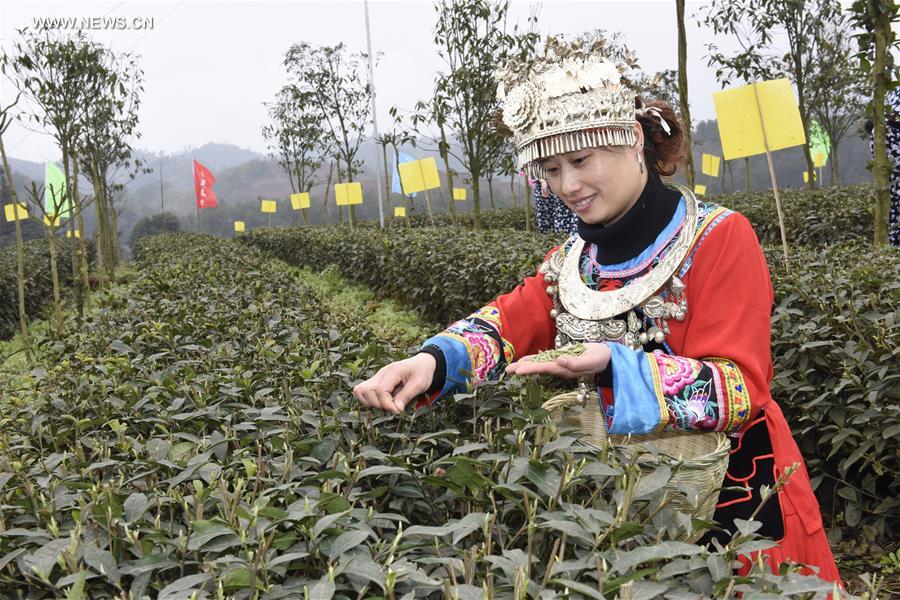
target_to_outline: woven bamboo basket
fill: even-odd
[[[549,412],[552,420],[559,426],[578,430],[586,434],[581,441],[603,448],[608,440],[623,460],[630,461],[637,455],[637,462],[644,471],[652,471],[661,461],[672,466],[673,476],[664,488],[670,495],[670,505],[680,511],[701,519],[711,520],[729,461],[730,442],[723,433],[665,432],[642,435],[611,435],[607,433],[606,421],[596,392],[588,393],[585,406],[578,399],[575,391],[555,396],[543,404],[543,408]],[[684,483],[698,491],[697,504],[692,504],[680,488]]]

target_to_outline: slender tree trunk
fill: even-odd
[[[97,221],[98,236],[97,253],[100,260],[100,267],[97,271],[103,281],[105,272],[106,278],[112,279],[114,269],[109,218],[104,188],[99,179],[97,165],[92,162],[91,166]]]
[[[385,199],[388,209],[391,207],[391,186],[390,179],[391,175],[388,169],[387,148],[387,143],[382,144],[382,150],[385,178],[384,185]],[[389,227],[393,228],[395,219],[392,210],[387,210],[387,222]]]
[[[838,150],[839,140],[835,137],[831,137],[832,143],[830,166],[830,175],[831,179],[830,184],[833,186],[840,186],[841,182],[839,168]]]
[[[71,272],[72,284],[75,296],[79,319],[83,314],[83,292],[81,288],[81,281],[78,276],[79,270],[79,246],[75,242],[76,229],[75,226],[75,214],[77,198],[73,198],[70,175],[70,160],[67,143],[62,143],[62,153],[65,181],[65,192],[64,203],[68,204],[69,212],[69,223],[70,239],[69,248],[71,259]]]
[[[888,76],[886,72],[887,42],[891,33],[891,23],[890,14],[887,9],[875,8],[878,12],[875,22],[875,58],[873,68],[873,85],[874,89],[873,108],[874,162],[873,173],[875,181],[876,201],[874,220],[874,242],[876,246],[888,245],[888,222],[891,199],[890,188],[891,165],[887,155],[886,140],[885,97],[887,90]]]
[[[355,206],[356,205],[350,204],[348,206],[348,213],[349,221],[351,229],[355,227],[356,223]],[[351,161],[347,160],[347,183],[353,182],[354,176],[351,164]]]
[[[798,103],[801,119],[807,141],[809,139],[809,133],[808,118],[804,93],[804,87],[798,75],[795,74],[795,78],[798,92]],[[815,173],[816,171],[808,142],[802,146],[807,166],[808,173]],[[815,177],[808,177],[807,187],[811,190],[816,188]]]
[[[109,209],[110,218],[111,236],[110,236],[112,248],[113,268],[117,268],[121,261],[121,257],[117,223],[118,212],[115,207],[113,197],[109,195],[108,190],[104,187],[104,196],[107,200],[107,204]]]
[[[90,307],[90,290],[89,277],[88,256],[85,241],[86,235],[83,216],[83,211],[79,210],[77,216],[78,227],[80,235],[75,241],[78,245],[81,257],[80,264],[80,274],[84,288],[83,295],[83,307]],[[78,201],[80,206],[80,197],[78,187],[79,166],[77,155],[73,155],[73,184],[74,196]]]
[[[517,208],[518,203],[516,197],[514,188],[515,178],[515,173],[513,173],[510,178],[510,191],[513,207],[513,208]]]
[[[107,272],[109,279],[113,277],[116,265],[115,252],[113,246],[113,235],[112,228],[111,211],[110,207],[111,203],[105,182],[100,178],[97,179],[100,186],[100,193],[97,197],[102,203],[104,219],[103,225],[104,229],[104,238],[106,259],[109,266]]]
[[[16,239],[17,269],[18,305],[20,328],[23,343],[29,364],[32,358],[28,334],[27,319],[25,301],[24,258],[24,249],[20,221],[18,217],[18,197],[14,186],[2,136],[0,136],[0,155],[2,155],[3,166],[13,204],[15,233]]]
[[[23,345],[25,349],[27,361],[31,365],[32,357],[31,345],[29,341],[25,299],[24,246],[20,221],[17,213],[16,218],[14,222],[15,228],[17,255],[17,271],[18,299],[20,330]],[[13,194],[13,201],[16,213],[18,212],[18,203]]]
[[[751,185],[750,164],[749,157],[745,157],[745,166],[746,186],[746,190],[748,193],[751,189]]]
[[[491,205],[492,210],[496,210],[496,208],[492,184],[493,176],[491,173],[487,178],[489,191],[489,197]]]
[[[58,336],[62,335],[63,323],[63,316],[61,302],[61,295],[58,260],[58,250],[55,226],[52,224],[47,226],[48,241],[50,249],[50,261],[54,303],[54,317],[55,329]]]
[[[687,50],[685,21],[684,17],[685,11],[685,0],[676,0],[676,7],[678,27],[678,80],[681,117],[685,139],[685,145],[687,149],[686,166],[685,174],[688,187],[693,190],[695,179],[695,174],[693,158],[692,131],[692,123],[689,108],[687,69]]]
[[[446,173],[447,187],[450,199],[450,207],[453,223],[457,225],[457,217],[455,205],[455,201],[453,191],[453,181],[452,172],[449,163],[449,155],[443,119],[439,119],[438,122],[441,143],[440,148],[440,154],[444,164]]]
[[[328,223],[331,224],[331,216],[330,205],[328,200],[329,194],[332,188],[332,184],[334,168],[334,162],[329,163],[329,171],[326,184],[324,198],[323,207],[326,217]]]
[[[473,211],[473,228],[477,230],[481,229],[480,208],[480,172],[478,173],[472,173]]]

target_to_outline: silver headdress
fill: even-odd
[[[526,62],[515,60],[494,75],[498,82],[497,96],[502,108],[502,122],[512,133],[518,156],[517,168],[525,168],[532,177],[543,177],[542,169],[535,160],[557,154],[608,145],[633,145],[635,141],[635,91],[629,84],[629,73],[637,67],[635,55],[619,44],[612,43],[600,32],[588,37],[579,37],[569,43],[550,36],[545,43],[544,54]]]

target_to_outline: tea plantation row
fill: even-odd
[[[670,512],[661,490],[671,471],[666,466],[642,477],[635,465],[619,463],[612,453],[589,450],[546,424],[540,394],[513,381],[398,417],[361,410],[350,387],[392,357],[394,350],[373,336],[360,318],[331,314],[287,266],[251,247],[225,240],[183,234],[142,239],[137,245],[138,276],[100,297],[83,330],[43,344],[45,365],[32,373],[32,385],[4,395],[0,426],[0,588],[5,596],[23,598],[277,598],[560,597],[580,598],[720,596],[756,590],[797,598],[828,591],[829,585],[796,574],[733,576],[734,556],[767,546],[752,536],[752,523],[727,548],[715,551],[671,540],[698,523]],[[653,517],[637,517],[641,506]]]
[[[855,244],[794,247],[792,273],[785,272],[778,246],[767,252],[776,294],[773,318],[774,397],[780,401],[808,461],[821,503],[834,522],[866,527],[868,538],[883,537],[900,529],[900,455],[895,451],[900,437],[900,269],[900,253],[895,249],[873,250],[869,245]],[[413,307],[439,327],[465,315],[518,284],[524,276],[533,274],[545,255],[556,243],[551,237],[504,229],[477,232],[450,228],[399,229],[383,233],[376,230],[332,227],[257,231],[242,240],[292,264],[320,268],[333,264],[347,277]]]

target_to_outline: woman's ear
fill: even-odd
[[[635,148],[639,150],[643,150],[644,140],[644,133],[642,128],[639,122],[634,125],[635,140]]]

